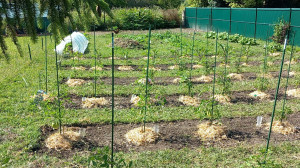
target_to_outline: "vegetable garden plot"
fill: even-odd
[[[252,145],[264,143],[268,131],[262,127],[260,128],[255,126],[256,122],[256,117],[243,117],[241,118],[224,118],[220,120],[226,127],[227,132],[222,132],[220,139],[217,141],[207,138],[201,139],[198,135],[198,124],[205,123],[208,121],[187,120],[170,122],[148,123],[147,124],[150,129],[155,132],[155,129],[159,129],[159,138],[155,140],[151,138],[151,143],[137,145],[127,141],[126,139],[128,131],[138,127],[139,129],[142,124],[115,124],[115,150],[127,152],[131,151],[158,150],[170,149],[195,148],[202,146],[211,147],[211,146],[224,148],[231,147],[235,147],[241,144],[247,145]],[[57,152],[53,151],[49,154],[55,154],[71,156],[75,154],[75,152],[82,151],[92,147],[100,147],[109,145],[111,141],[110,138],[111,126],[104,124],[94,124],[80,125],[77,124],[73,126],[69,126],[65,128],[67,130],[68,128],[78,133],[80,129],[85,129],[85,135],[82,139],[81,145],[72,146],[71,151],[61,151]],[[272,138],[272,143],[278,143],[286,141],[293,141],[300,140],[300,132],[296,131],[295,133],[288,136],[275,132]],[[300,122],[300,113],[296,113],[288,116],[288,121],[296,126],[298,126]],[[43,129],[45,126],[41,128],[43,137],[47,137],[54,132],[51,127],[47,127],[47,129]],[[42,138],[41,142],[42,146],[38,152],[48,152],[49,150],[44,146],[46,142]],[[263,120],[263,124],[265,124],[269,121]]]

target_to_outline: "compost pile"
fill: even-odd
[[[210,140],[218,141],[227,138],[226,133],[227,135],[226,127],[221,125],[220,123],[213,123],[209,121],[207,122],[202,123],[197,126],[198,127],[198,131],[196,133],[199,137],[200,135],[201,140],[205,141]]]
[[[143,45],[136,41],[131,39],[126,39],[116,38],[114,42],[115,46],[116,46],[124,48],[137,49],[145,49],[145,47]]]

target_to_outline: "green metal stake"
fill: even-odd
[[[44,50],[43,37],[42,38],[42,50]]]
[[[229,33],[231,32],[227,33],[227,42],[226,46],[227,44],[226,48],[225,63],[225,67],[224,72],[225,70],[224,74],[225,74],[224,78],[226,79],[227,75],[226,77],[227,73],[227,65],[228,61],[229,47]]]
[[[47,39],[46,32],[45,33],[45,77],[46,83],[45,81],[46,89],[46,94],[48,91],[48,76],[47,65],[48,67],[47,62],[48,62],[47,57]],[[46,31],[46,29],[44,30]]]
[[[39,72],[39,91],[41,88],[41,72]]]
[[[111,137],[112,135],[111,146],[111,167],[113,167],[114,155],[114,147],[113,149],[114,143],[114,33],[112,33],[112,119],[111,117],[112,123],[111,121],[112,128],[112,132]]]
[[[216,52],[215,56],[214,69],[214,74],[213,85],[213,89],[212,104],[211,119],[212,120],[214,112],[214,107],[215,99],[214,95],[215,97],[215,81],[216,69],[216,65],[217,67],[216,62],[217,62],[216,59],[218,52],[218,31],[217,29],[216,41],[216,45],[215,54]]]
[[[145,132],[146,117],[147,111],[147,106],[148,92],[148,88],[149,72],[149,63],[150,53],[151,37],[151,25],[149,28],[148,46],[148,50],[147,61],[146,79],[146,86],[145,95],[146,93],[145,100],[144,112],[143,127],[143,131]]]
[[[282,122],[283,119],[285,115],[285,110],[284,112],[285,108],[287,93],[286,94],[288,86],[289,79],[289,75],[290,71],[291,63],[293,57],[294,45],[295,40],[295,36],[294,34],[292,48],[290,57],[289,62],[288,68],[287,77],[285,88],[284,100],[283,103],[282,112],[280,120]]]
[[[95,23],[94,25],[94,55],[95,59],[94,62],[95,66],[94,77],[94,95],[96,98],[96,57],[97,59],[96,53],[96,49],[95,34]]]
[[[28,48],[30,59],[31,61],[32,59],[31,52],[30,45],[28,43]]]
[[[183,49],[182,44],[182,34],[183,36],[182,31],[182,24],[181,22],[180,26],[181,40],[181,45],[180,43],[181,48],[181,52],[180,56],[182,56]]]
[[[58,60],[56,48],[56,40],[55,43],[55,50],[56,66],[56,70],[57,86],[57,97],[58,101],[59,117],[59,131],[61,135],[62,125],[62,124],[61,117],[62,119],[61,113],[61,109],[60,105],[61,106],[60,100],[60,96],[59,81],[58,66]]]
[[[189,80],[190,83],[192,79],[192,73],[193,65],[193,61],[194,49],[195,35],[195,31],[194,29],[193,36],[192,48],[191,59],[190,73],[189,76],[190,74],[189,78],[190,82]],[[189,83],[189,94],[191,97],[191,86]]]
[[[262,77],[263,81],[264,81],[266,72],[267,65],[268,51],[268,42],[269,44],[268,38],[269,34],[269,30],[268,29],[267,33],[265,47],[265,54],[264,52],[265,56],[264,59],[263,74],[263,79]],[[263,87],[264,82],[262,82],[262,89]]]
[[[286,36],[285,39],[283,52],[282,57],[280,70],[279,74],[277,87],[275,97],[273,109],[272,114],[270,125],[268,136],[266,150],[265,154],[264,163],[266,162],[266,159],[269,147],[270,137],[271,139],[272,126],[275,114],[276,107],[278,95],[280,84],[282,72],[284,62],[286,47],[288,39],[288,36]]]

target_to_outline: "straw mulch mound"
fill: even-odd
[[[267,99],[271,96],[263,92],[256,90],[258,91],[255,91],[249,94],[249,96],[250,96],[257,99],[262,99],[260,100],[264,99]]]
[[[201,140],[205,141],[210,140],[217,141],[225,139],[227,139],[227,132],[226,127],[221,125],[220,123],[205,122],[200,124],[196,127],[198,127],[198,131],[196,133],[201,139]]]
[[[267,62],[268,67],[269,66],[273,66],[275,64],[272,62]]]
[[[141,99],[139,96],[133,95],[132,96],[130,102],[131,103],[135,106],[138,106],[138,104]]]
[[[169,66],[168,69],[171,70],[179,69],[179,66],[177,65],[173,65],[175,66]]]
[[[290,71],[289,73],[289,77],[292,77],[296,75],[296,72],[294,71]]]
[[[287,95],[290,96],[291,96],[295,97],[300,98],[300,88],[296,89],[292,89],[287,91]]]
[[[286,121],[282,122],[278,121],[273,121],[272,127],[272,131],[274,131],[274,132],[286,135],[295,133],[295,127],[291,125],[291,124]],[[270,126],[270,123],[266,123],[264,128],[268,130],[269,130]]]
[[[58,132],[55,133],[49,136],[45,141],[45,146],[49,149],[53,149],[58,151],[63,150],[70,150],[72,149],[72,145],[74,142],[78,142],[81,138],[79,133],[77,132],[71,131],[67,131],[62,134],[61,134]]]
[[[273,77],[273,75],[271,74],[259,74],[258,77],[270,79],[274,78]]]
[[[293,65],[297,64],[297,62],[293,60],[291,61],[291,65]],[[284,64],[289,65],[289,61],[285,61],[287,62],[284,62]]]
[[[177,78],[173,79],[172,83],[176,84],[179,83],[180,83],[181,79],[182,78]]]
[[[86,82],[82,79],[70,79],[65,83],[70,87],[79,86],[85,83]]]
[[[276,52],[274,53],[270,53],[270,56],[280,56],[282,54],[280,52]]]
[[[228,78],[236,80],[243,80],[243,76],[244,75],[235,73],[231,73],[227,75]]]
[[[195,107],[199,106],[199,100],[196,98],[195,98],[188,96],[180,96],[179,98],[179,102],[183,103],[184,105],[191,106],[195,106]]]
[[[102,67],[96,66],[96,68],[94,67],[90,68],[91,71],[94,71],[95,69],[99,71],[102,71],[104,69]]]
[[[205,75],[201,76],[202,77],[192,79],[192,82],[200,82],[209,83],[213,81],[213,78],[212,78],[208,76],[203,76]]]
[[[70,69],[75,70],[86,70],[86,68],[82,66],[78,66],[80,67],[73,67]]]
[[[130,66],[120,66],[119,65],[118,70],[123,71],[128,71],[135,70]]]
[[[231,100],[229,96],[223,95],[215,95],[214,97],[216,101],[222,104],[231,104]]]
[[[194,69],[198,69],[203,68],[203,66],[198,64],[197,65],[193,65],[192,68]]]
[[[139,84],[144,84],[145,86],[146,82],[146,79],[144,78],[140,79],[137,81]],[[152,85],[153,83],[151,79],[149,77],[148,79],[148,84]]]
[[[160,68],[150,67],[149,66],[149,70],[157,71],[161,71],[161,69]],[[147,68],[144,69],[147,70]]]
[[[250,65],[246,63],[242,63],[244,64],[240,64],[245,67],[249,67]]]
[[[155,132],[154,128],[149,127],[145,127],[145,131],[144,132],[143,127],[139,127],[134,129],[133,129],[129,131],[129,132],[125,134],[125,137],[128,142],[138,146],[143,145],[150,143],[151,143],[155,142],[158,138],[159,137],[159,133],[157,132]]]
[[[221,67],[225,67],[225,65],[226,64],[222,63],[218,66]],[[227,63],[226,67],[230,67]]]
[[[107,100],[103,97],[99,98],[94,98],[94,97],[92,98],[85,98],[84,102],[83,100],[82,103],[82,107],[85,108],[94,108],[102,106],[109,104],[109,101]]]

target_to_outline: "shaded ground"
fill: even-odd
[[[201,122],[197,120],[188,120],[169,122],[147,123],[147,127],[152,127],[155,125],[159,127],[160,137],[155,143],[142,146],[137,146],[127,143],[124,135],[131,129],[142,126],[142,124],[116,124],[114,128],[114,140],[115,150],[127,152],[132,151],[151,151],[167,149],[181,149],[186,147],[191,148],[197,148],[200,146],[205,146],[209,147],[212,146],[225,148],[228,147],[235,147],[241,144],[250,146],[248,145],[262,144],[266,143],[268,132],[266,129],[256,127],[256,117],[244,117],[242,118],[225,118],[221,119],[221,123],[226,126],[228,131],[227,135],[227,139],[216,142],[212,141],[202,141],[194,134],[197,130],[197,125]],[[56,156],[67,157],[74,155],[76,152],[81,151],[90,150],[91,148],[98,147],[110,146],[111,140],[111,125],[107,124],[75,124],[68,127],[75,130],[80,128],[86,128],[86,136],[70,151],[60,151],[60,152],[47,149],[44,144],[44,141],[46,137],[54,132],[51,127],[46,126],[41,127],[42,138],[41,139],[41,148],[37,150],[40,153],[48,153]],[[300,135],[299,130],[294,134],[288,135],[283,135],[275,133],[272,133],[271,144],[286,141],[291,141],[300,140]],[[288,121],[296,127],[300,127],[300,112],[288,116]],[[264,116],[263,123],[266,123],[271,118],[268,116]]]

